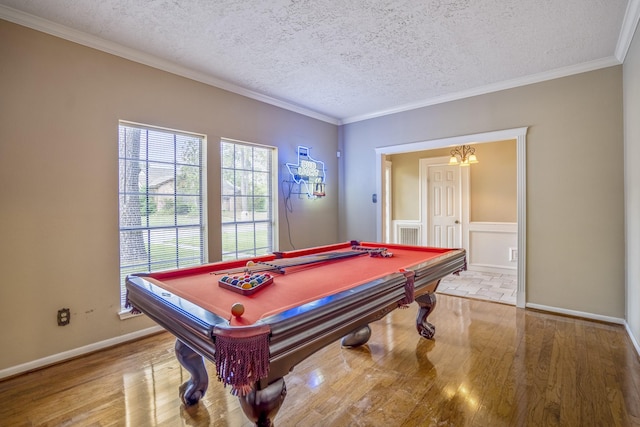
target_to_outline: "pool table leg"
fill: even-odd
[[[371,335],[371,330],[368,324],[362,327],[351,332],[342,338],[341,343],[342,347],[356,347],[365,344],[370,339]]]
[[[436,304],[436,294],[431,292],[416,297],[415,300],[420,307],[416,320],[416,326],[419,333],[422,337],[429,339],[433,338],[435,334],[435,326],[426,320],[428,316],[435,308]]]
[[[280,408],[286,396],[287,391],[285,383],[283,378],[280,378],[263,388],[260,388],[260,382],[256,383],[255,389],[243,396],[238,396],[241,407],[246,416],[258,426],[263,427],[268,427],[273,426],[272,422]]]
[[[208,374],[205,367],[203,357],[178,339],[176,340],[175,349],[176,357],[183,367],[191,374],[191,378],[186,382],[180,386],[179,391],[180,397],[186,406],[190,406],[196,404],[205,394],[208,387]]]

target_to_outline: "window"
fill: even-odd
[[[276,148],[227,140],[221,140],[221,198],[222,220],[222,259],[226,260],[250,257],[270,253],[277,249],[274,242],[277,231],[274,212],[277,204],[277,192],[273,188],[278,179],[274,176],[273,165],[277,158]]]
[[[185,133],[121,122],[119,128],[119,218],[120,240],[120,280],[121,305],[124,309],[126,295],[125,280],[127,274],[155,271],[203,264],[206,258],[205,195],[204,187],[205,177],[204,158],[205,136]]]

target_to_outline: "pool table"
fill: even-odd
[[[417,331],[425,338],[433,338],[436,328],[426,320],[436,303],[435,291],[442,277],[466,269],[465,250],[351,241],[339,244],[275,253],[244,260],[221,262],[163,272],[129,275],[126,280],[128,302],[134,309],[147,315],[177,337],[175,349],[178,360],[191,373],[191,379],[180,387],[180,395],[185,405],[195,404],[203,397],[209,384],[203,356],[215,363],[218,378],[240,399],[241,406],[247,417],[258,425],[270,425],[287,394],[283,377],[297,364],[323,347],[341,338],[343,347],[352,347],[365,344],[372,334],[368,323],[380,319],[393,310],[415,301],[420,307],[416,321]],[[253,283],[242,282],[245,275]]]

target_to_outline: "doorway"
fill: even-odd
[[[468,169],[449,165],[449,157],[434,157],[419,159],[419,175],[420,197],[422,201],[419,206],[422,225],[424,231],[422,241],[431,246],[453,248],[467,248],[463,243],[464,214],[468,209],[464,201],[469,199],[467,193]]]
[[[515,140],[517,153],[517,246],[516,250],[518,255],[516,303],[517,307],[524,308],[526,303],[526,285],[525,280],[526,264],[526,139],[527,127],[497,131],[433,140],[376,148],[376,186],[378,194],[382,193],[383,160],[386,155],[397,154],[470,144],[507,140]],[[377,210],[377,237],[380,241],[383,236],[382,212],[385,207],[380,204]]]
[[[517,237],[516,208],[516,140],[507,140],[474,145],[480,163],[468,166],[449,165],[450,156],[435,157],[451,150],[445,149],[389,156],[393,159],[408,157],[419,157],[419,182],[426,191],[419,208],[425,210],[419,216],[425,220],[423,226],[427,236],[420,241],[427,245],[439,247],[460,247],[466,249],[468,270],[443,278],[438,288],[438,293],[512,305],[516,305],[517,283],[516,279],[517,261],[510,253],[515,250]],[[406,170],[399,170],[400,175],[410,179]],[[470,189],[473,183],[474,196],[472,201]]]

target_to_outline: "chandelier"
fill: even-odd
[[[451,150],[451,155],[449,165],[469,166],[470,164],[479,163],[475,154],[475,148],[467,145],[463,145],[455,148]]]

